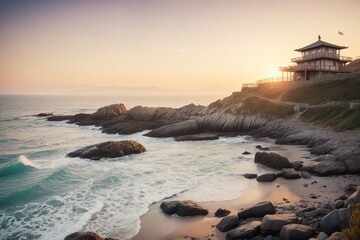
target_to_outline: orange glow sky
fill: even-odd
[[[270,0],[173,0],[155,1],[146,0],[118,1],[66,0],[62,1],[46,0],[9,0],[0,2],[0,93],[61,94],[72,88],[105,86],[144,87],[153,87],[173,89],[200,89],[215,88],[235,91],[241,88],[242,83],[251,82],[264,78],[271,77],[271,73],[279,67],[291,64],[290,58],[299,56],[293,50],[316,41],[319,33],[325,41],[350,47],[341,54],[352,57],[360,56],[360,0],[304,0],[300,1]],[[338,40],[338,29],[344,33]]]

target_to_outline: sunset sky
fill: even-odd
[[[270,0],[156,0],[103,1],[83,0],[0,0],[0,93],[53,94],[64,94],[69,88],[118,86],[127,87],[154,87],[170,89],[202,89],[215,88],[235,91],[241,88],[242,83],[251,82],[268,77],[280,66],[291,65],[290,58],[299,56],[293,50],[316,41],[319,33],[325,41],[350,47],[342,51],[342,55],[353,57],[360,56],[360,0],[304,0],[300,1]],[[338,36],[338,31],[344,32],[344,36]]]

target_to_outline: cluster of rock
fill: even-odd
[[[45,117],[50,121],[65,121],[81,125],[92,125],[99,126],[104,133],[115,134],[130,134],[147,130],[151,130],[145,136],[156,137],[174,137],[179,141],[191,140],[196,141],[217,139],[219,135],[228,133],[245,134],[275,138],[277,144],[290,144],[305,145],[310,148],[311,153],[318,155],[326,155],[330,153],[330,157],[321,158],[308,169],[318,175],[336,175],[360,173],[360,149],[358,141],[360,135],[358,131],[335,133],[330,130],[320,129],[310,124],[305,124],[299,120],[293,119],[273,119],[252,115],[244,115],[239,110],[242,105],[243,96],[239,93],[234,93],[229,97],[215,102],[206,107],[198,105],[190,104],[178,109],[161,107],[148,107],[136,106],[128,111],[123,104],[115,104],[101,108],[94,113],[90,114],[81,113],[73,115],[53,115],[49,113],[43,113],[35,116]]]
[[[341,235],[340,231],[348,226],[350,217],[355,205],[360,202],[360,185],[357,189],[349,198],[342,196],[338,199],[336,199],[335,204],[323,203],[316,207],[308,207],[309,202],[301,201],[299,205],[274,206],[272,202],[266,201],[262,202],[241,210],[235,215],[229,215],[231,211],[220,208],[215,213],[215,217],[222,218],[215,227],[220,231],[226,233],[226,240],[247,239],[266,239],[301,240],[316,239],[327,240],[341,239]],[[169,215],[186,216],[208,215],[208,210],[196,203],[191,201],[164,201],[160,207],[164,213]]]
[[[85,158],[93,160],[99,160],[103,158],[113,158],[122,157],[128,155],[141,153],[146,151],[145,147],[138,142],[129,140],[123,141],[110,141],[92,145],[81,148],[66,155],[68,157],[75,158],[73,157]]]
[[[243,174],[244,177],[250,179],[255,179],[259,182],[273,182],[276,178],[281,177],[284,179],[298,179],[302,178],[306,179],[310,179],[312,174],[320,176],[338,175],[338,171],[342,169],[336,164],[329,165],[324,163],[330,162],[327,160],[322,160],[328,158],[334,159],[334,157],[330,155],[321,156],[314,160],[314,162],[307,166],[303,166],[303,162],[299,161],[291,162],[287,158],[280,155],[276,153],[270,152],[256,152],[254,162],[260,164],[264,165],[270,168],[280,171],[281,172],[274,172],[266,173],[259,175],[252,173],[247,173]]]

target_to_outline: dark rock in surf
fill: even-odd
[[[46,117],[53,116],[53,114],[51,113],[40,113],[33,116],[38,117]]]
[[[77,150],[70,153],[65,156],[73,158],[76,157],[85,158],[93,160],[99,160],[103,158],[114,158],[121,157],[132,154],[137,154],[146,151],[145,147],[139,143],[135,141],[124,141],[110,141],[98,144],[91,145]]]
[[[247,173],[243,174],[244,177],[248,179],[255,179],[257,176],[257,174],[251,173]]]
[[[53,115],[49,117],[48,116],[47,121],[65,121],[70,119],[74,116],[72,115]]]
[[[170,215],[177,214],[177,215],[182,217],[189,216],[206,215],[208,214],[208,210],[202,207],[198,204],[192,201],[165,201],[161,203],[160,207],[163,212],[168,215]]]
[[[241,154],[244,155],[250,155],[251,153],[247,151],[245,151]]]

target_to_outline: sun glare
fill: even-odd
[[[269,75],[270,77],[275,78],[277,75],[277,71],[273,69],[269,71]]]

